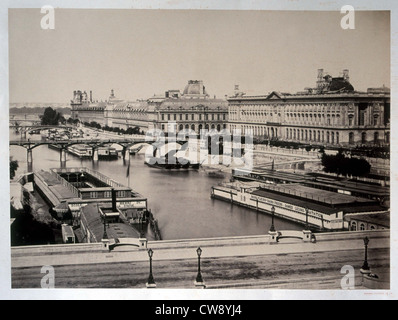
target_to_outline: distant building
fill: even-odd
[[[164,98],[156,97],[148,99],[148,104],[153,107],[153,123],[154,129],[158,129],[168,133],[172,132],[191,131],[200,134],[201,130],[214,131],[220,131],[227,128],[228,116],[228,105],[226,100],[214,98],[210,98],[201,80],[190,80],[181,94],[178,90],[166,91]]]
[[[380,212],[376,213],[372,212],[368,212],[357,214],[347,214],[344,218],[349,224],[349,230],[352,231],[375,230],[380,229],[390,229],[390,211]]]
[[[293,94],[274,91],[266,95],[254,96],[247,96],[242,93],[236,92],[234,96],[228,98],[229,118],[229,127],[231,131],[239,129],[244,133],[250,131],[258,138],[266,140],[280,140],[315,145],[337,146],[378,145],[390,145],[390,92],[388,88],[370,89],[366,92],[355,91],[349,80],[348,70],[344,70],[341,77],[333,77],[324,73],[323,69],[319,69],[317,83],[315,88],[306,88],[305,91]]]
[[[139,127],[140,131],[146,132],[151,128],[151,124],[149,120],[148,104],[144,101],[135,101],[131,102],[125,101],[120,102],[109,103],[105,110],[105,125],[111,127],[115,127],[126,130],[129,128],[135,128]]]
[[[74,91],[74,97],[71,101],[72,113],[72,119],[78,119],[82,122],[90,122],[94,121],[98,123],[102,126],[117,127],[121,129],[135,128],[138,127],[140,131],[147,132],[148,130],[159,129],[165,132],[178,132],[184,130],[191,130],[199,135],[201,129],[220,131],[227,128],[228,116],[228,105],[226,100],[222,99],[210,98],[201,80],[190,80],[181,94],[180,90],[167,90],[164,95],[158,96],[154,96],[146,100],[132,101],[126,101],[118,99],[112,90],[108,99],[104,102],[96,102],[92,100],[91,90],[89,99],[86,92]]]
[[[73,92],[73,98],[71,101],[71,119],[78,119],[82,122],[96,122],[102,125],[105,125],[105,117],[104,119],[105,110],[107,106],[107,102],[100,102],[92,100],[92,92],[91,90],[89,98],[85,90],[84,92],[78,90]]]

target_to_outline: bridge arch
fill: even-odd
[[[140,246],[136,244],[126,243],[114,243],[109,245],[109,249],[110,251],[114,250],[117,247],[126,247],[130,246],[131,247],[135,247],[140,248]]]
[[[31,149],[32,150],[40,146],[45,145],[44,143],[42,144],[32,144],[32,146],[27,148],[27,149]]]
[[[10,148],[11,146],[15,147],[19,147],[22,148],[26,150],[30,148],[29,147],[26,143],[26,145],[24,144],[10,144]]]
[[[39,131],[43,130],[54,129],[71,129],[75,128],[73,126],[65,125],[29,125],[25,126],[19,125],[24,128],[25,129],[21,132],[28,133],[34,130],[39,130]]]
[[[147,150],[147,153],[150,152],[150,154],[156,157],[163,157],[171,154],[173,155],[182,149],[183,142],[167,142],[169,143],[159,144],[155,143],[150,146]]]
[[[140,240],[141,239],[133,238],[115,238],[114,240],[113,238],[109,244],[109,251],[111,251],[118,247],[129,247],[140,248],[144,245],[143,244]]]
[[[311,231],[307,231],[303,230],[304,231],[288,230],[280,230],[282,231],[277,231],[276,242],[278,242],[283,239],[294,239],[301,240],[305,242],[310,242],[308,241],[315,243],[316,241],[316,236]]]
[[[10,146],[21,147],[27,150],[32,150],[40,146],[44,145],[48,145],[48,143],[44,142],[43,143],[39,142],[35,142],[25,141],[27,142],[16,143],[10,142]]]
[[[10,119],[9,122],[9,126],[12,127],[23,127],[36,126],[40,125],[40,120],[25,120],[21,119],[21,120],[14,119]]]
[[[136,143],[134,144],[129,146],[128,148],[131,152],[132,149],[135,153],[137,153],[143,149],[145,148],[146,151],[146,148],[150,147],[152,145],[149,143]]]
[[[146,146],[150,146],[151,144],[147,142],[136,142],[126,143],[116,142],[112,142],[110,143],[115,144],[127,149],[130,149],[132,147],[141,145]]]
[[[19,146],[22,146],[27,149],[34,149],[40,146],[49,144],[48,142],[44,142],[40,143],[40,142],[34,142],[29,143],[26,143]],[[66,148],[69,146],[83,144],[87,144],[87,142],[60,142],[54,141],[53,144],[57,144],[62,146],[62,148]]]

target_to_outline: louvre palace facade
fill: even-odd
[[[348,70],[344,70],[341,77],[332,77],[319,68],[316,88],[306,88],[305,91],[293,94],[274,91],[266,95],[248,96],[243,93],[236,91],[234,96],[228,98],[229,114],[229,127],[230,131],[241,130],[242,134],[250,132],[259,139],[288,141],[314,145],[337,146],[382,145],[389,145],[390,139],[390,91],[387,87],[375,88],[370,88],[365,92],[355,91],[349,81]]]
[[[129,101],[120,100],[115,95],[113,89],[108,99],[104,102],[93,101],[91,91],[89,99],[87,92],[75,91],[73,100],[71,100],[72,114],[72,119],[78,119],[82,122],[88,122],[95,121],[102,126],[117,127],[124,129],[131,127],[138,127],[143,131],[158,129],[168,133],[172,132],[189,131],[198,134],[203,129],[220,131],[227,128],[228,114],[228,102],[224,99],[210,98],[201,80],[190,80],[182,92],[179,90],[167,90],[164,95],[154,96],[145,100]]]
[[[332,77],[319,68],[316,86],[297,93],[278,92],[274,91],[263,95],[250,96],[240,92],[236,86],[235,94],[225,99],[210,98],[202,80],[190,80],[183,90],[168,90],[162,95],[152,97],[145,100],[127,101],[118,99],[112,90],[108,99],[104,102],[93,101],[91,90],[89,96],[86,92],[76,91],[71,101],[72,117],[83,122],[97,121],[101,126],[118,127],[123,130],[132,127],[139,127],[141,131],[157,129],[167,132],[189,131],[198,134],[204,129],[210,131],[227,129],[231,132],[238,131],[244,134],[251,133],[260,140],[280,140],[315,145],[350,147],[368,145],[387,146],[390,142],[390,89],[385,87],[369,88],[366,92],[356,91],[349,81],[348,70],[344,70],[339,77]]]

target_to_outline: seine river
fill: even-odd
[[[95,163],[91,160],[83,160],[68,153],[66,167],[85,167],[99,171],[109,177],[127,186],[130,182],[130,187],[140,193],[148,199],[148,206],[158,221],[163,240],[174,239],[209,238],[214,237],[233,236],[256,235],[268,233],[271,223],[271,217],[264,214],[219,200],[211,199],[210,195],[211,187],[223,181],[228,181],[230,177],[220,178],[209,177],[204,170],[194,171],[169,172],[165,170],[147,167],[144,163],[144,155],[131,155],[129,182],[126,176],[127,170],[127,163],[121,158],[110,161],[99,161]],[[33,171],[60,167],[60,156],[58,151],[50,149],[45,145],[33,148]],[[26,149],[18,146],[10,146],[10,156],[20,164],[16,175],[27,172],[27,160]],[[302,230],[303,227],[295,223],[275,218],[275,225],[278,230]],[[10,140],[21,138],[16,133],[10,130]],[[40,135],[33,135],[32,140],[40,139]]]

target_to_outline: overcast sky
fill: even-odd
[[[369,87],[390,86],[390,14],[386,11],[355,12],[355,30],[343,30],[340,25],[341,12],[299,11],[245,11],[173,10],[55,9],[55,30],[41,30],[40,23],[43,16],[38,9],[9,9],[9,70],[10,102],[69,102],[74,90],[92,90],[94,99],[106,100],[112,88],[117,96],[124,99],[148,98],[154,94],[160,94],[169,89],[183,90],[188,80],[203,80],[207,91],[212,96],[222,97],[233,93],[235,83],[239,84],[241,90],[249,94],[264,94],[271,91],[296,92],[308,86],[315,86],[317,69],[322,68],[337,77],[343,69],[349,69],[351,82],[356,90],[365,90]]]

